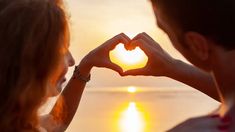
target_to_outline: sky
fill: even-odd
[[[146,0],[66,0],[66,6],[70,19],[71,40],[70,49],[74,58],[75,58],[76,64],[79,64],[79,61],[90,51],[116,35],[123,32],[132,38],[139,33],[144,32],[148,33],[151,37],[155,40],[171,55],[178,59],[185,60],[173,47],[170,42],[167,36],[162,30],[157,27],[155,18],[152,9],[150,1]],[[163,77],[120,77],[117,73],[113,71],[108,69],[98,68],[93,68],[91,75],[91,81],[86,85],[89,87],[110,87],[129,86],[133,86],[166,87],[183,85],[173,80]],[[74,69],[70,69],[69,74],[68,72],[67,77],[70,77],[73,70]]]

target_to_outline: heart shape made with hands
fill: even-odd
[[[124,44],[119,44],[111,51],[110,51],[109,55],[111,62],[118,65],[125,71],[133,69],[137,69],[145,67],[147,63],[148,59],[148,58],[144,52],[138,47],[137,46],[134,50],[128,51],[125,49]]]

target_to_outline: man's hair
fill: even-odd
[[[171,22],[172,22],[184,32],[193,31],[197,32],[205,36],[218,44],[228,50],[235,49],[235,1],[233,0],[151,0],[154,6],[155,6],[161,10]]]

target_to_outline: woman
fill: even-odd
[[[63,2],[59,0],[0,0],[0,72],[0,112],[1,116],[0,121],[0,131],[4,132],[17,131],[64,131],[72,120],[77,108],[84,88],[87,81],[89,81],[90,71],[94,66],[101,67],[107,67],[121,73],[122,71],[120,67],[110,62],[108,57],[109,51],[113,49],[120,42],[125,44],[129,42],[129,38],[122,34],[116,36],[105,43],[88,54],[75,69],[73,77],[70,80],[68,84],[60,95],[56,104],[48,116],[42,118],[38,116],[38,109],[50,96],[54,96],[60,93],[62,85],[65,81],[65,75],[69,67],[75,64],[74,60],[69,50],[69,29],[67,17],[63,6]]]

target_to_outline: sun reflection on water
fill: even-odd
[[[126,109],[122,112],[121,117],[119,121],[119,125],[121,132],[144,132],[146,125],[146,121],[145,121],[143,113],[140,112],[138,108],[138,107],[135,102],[130,102],[127,109]]]

